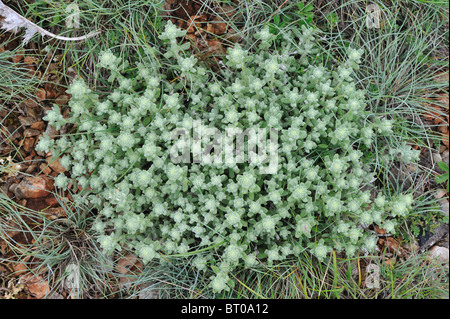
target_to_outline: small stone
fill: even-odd
[[[433,153],[433,158],[436,164],[437,163],[438,163],[442,161],[442,158],[440,154],[438,153]]]
[[[437,190],[434,196],[437,199],[439,199],[443,197],[447,194],[447,191],[443,189],[438,189],[440,190]]]
[[[448,263],[449,261],[449,249],[444,247],[438,246],[434,246],[430,249],[428,257],[431,259],[435,259],[441,263]]]
[[[449,214],[449,203],[448,199],[442,199],[439,201],[440,207],[440,211],[444,213],[444,215],[448,216]]]
[[[67,170],[61,165],[61,164],[59,159],[53,160],[53,157],[51,156],[46,158],[46,161],[48,165],[52,170],[58,174],[63,173]]]
[[[53,171],[52,170],[48,165],[47,163],[42,163],[39,167],[42,172],[46,175],[51,175],[49,174]]]
[[[14,190],[14,194],[18,199],[29,198],[38,198],[46,196],[54,189],[53,181],[49,178],[42,176],[38,176],[34,177],[24,177]]]
[[[445,162],[448,166],[449,164],[449,151],[448,149],[441,153],[442,161]]]
[[[14,193],[15,190],[19,184],[18,183],[14,183],[9,186],[9,191]]]
[[[407,167],[409,171],[413,173],[417,172],[419,168],[418,169],[418,165],[414,164],[408,164]]]
[[[35,171],[38,166],[37,164],[31,164],[25,171],[25,173],[30,174],[31,174]]]

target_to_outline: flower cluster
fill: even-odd
[[[273,263],[306,250],[323,260],[331,250],[342,251],[351,256],[361,249],[374,250],[376,239],[367,229],[374,221],[391,233],[395,230],[395,216],[406,216],[412,205],[411,195],[387,198],[383,195],[372,197],[369,188],[374,175],[366,155],[378,134],[390,134],[393,122],[387,120],[373,119],[365,111],[364,92],[358,89],[351,75],[364,52],[350,48],[348,61],[332,70],[315,62],[317,50],[314,30],[304,27],[286,35],[283,44],[277,50],[271,49],[274,38],[266,27],[254,36],[262,42],[259,53],[252,53],[238,45],[229,50],[220,77],[210,75],[176,38],[186,35],[169,22],[160,40],[166,41],[167,52],[159,58],[169,59],[177,66],[168,73],[156,67],[159,63],[138,62],[136,75],[125,77],[119,58],[109,51],[100,54],[100,65],[111,72],[110,82],[116,87],[104,99],[93,93],[80,79],[71,85],[71,116],[64,120],[56,110],[46,116],[53,123],[73,123],[78,129],[78,134],[71,136],[71,144],[61,139],[54,142],[44,137],[38,148],[67,154],[60,161],[70,171],[70,178],[62,175],[57,177],[56,186],[64,187],[71,183],[84,189],[75,199],[88,202],[97,208],[99,213],[95,229],[100,232],[99,241],[105,251],[110,252],[123,246],[134,247],[138,255],[146,262],[165,256],[184,254],[200,249],[209,253],[199,254],[193,262],[199,271],[216,262],[215,256],[222,256],[215,275],[211,280],[211,287],[216,291],[228,289],[229,271],[240,264],[250,267],[261,261]],[[192,132],[196,120],[223,133],[228,128],[270,128],[278,131],[279,145],[277,150],[278,166],[275,174],[261,174],[256,163],[194,162],[173,162],[170,152],[176,142],[177,148],[188,147],[197,155],[199,146],[192,141],[178,141],[172,136],[181,129]]]

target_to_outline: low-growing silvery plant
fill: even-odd
[[[188,44],[180,45],[179,38],[187,34],[169,21],[160,37],[166,50],[159,58],[171,61],[173,66],[168,70],[143,61],[136,64],[135,72],[111,51],[105,51],[99,57],[99,65],[109,71],[113,92],[104,97],[92,92],[83,80],[75,80],[68,91],[71,95],[69,118],[63,118],[58,107],[47,112],[46,120],[57,128],[69,122],[76,127],[76,133],[54,140],[46,136],[39,141],[38,149],[62,155],[61,163],[70,174],[61,174],[54,179],[57,186],[63,188],[70,184],[83,189],[74,199],[95,205],[98,210],[98,218],[94,226],[98,232],[100,245],[108,254],[122,247],[132,248],[146,264],[154,259],[181,256],[198,252],[193,264],[202,271],[212,267],[216,273],[209,283],[215,292],[229,289],[230,272],[238,266],[252,267],[262,262],[270,265],[306,250],[322,260],[333,250],[352,256],[362,250],[371,252],[376,249],[377,238],[367,227],[374,222],[390,233],[395,232],[396,218],[407,215],[414,199],[408,194],[388,198],[370,187],[374,177],[372,161],[367,155],[378,136],[392,133],[393,121],[385,118],[379,118],[366,112],[365,92],[358,88],[351,74],[361,61],[363,51],[349,47],[346,60],[331,69],[317,63],[317,51],[315,30],[306,27],[284,34],[283,46],[274,48],[274,37],[266,26],[255,35],[259,45],[257,52],[250,52],[238,44],[228,50],[220,74],[214,75],[200,65],[196,57],[188,53]],[[239,132],[263,130],[274,132],[275,141],[267,134],[267,143],[248,134],[245,143],[234,140],[228,145],[224,142],[230,129]],[[265,149],[268,154],[265,161],[250,161],[257,149]],[[276,163],[270,173],[261,169],[267,162]],[[201,135],[209,130],[214,132],[215,144],[211,144],[211,135]],[[183,160],[177,160],[174,154],[183,150]],[[244,157],[238,158],[235,149],[240,146]]]

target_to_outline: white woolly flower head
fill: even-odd
[[[164,31],[159,37],[162,40],[168,40],[172,42],[176,40],[178,37],[182,37],[186,35],[187,31],[179,29],[176,25],[173,24],[171,20],[168,20]]]
[[[109,48],[108,50],[102,51],[99,56],[99,66],[102,67],[112,70],[116,70],[117,69],[120,62],[120,59],[114,55],[114,54]]]
[[[77,80],[74,80],[67,92],[72,95],[72,98],[77,99],[82,99],[86,97],[91,91],[84,81],[85,80],[79,79],[75,79]]]

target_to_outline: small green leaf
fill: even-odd
[[[312,4],[308,4],[305,8],[304,11],[308,12],[313,11],[314,8]]]
[[[267,257],[267,254],[263,252],[259,252],[257,256],[259,259],[263,259]]]
[[[215,272],[213,273],[219,274],[220,273],[220,269],[216,266],[215,265],[211,265],[211,269]]]
[[[448,172],[449,172],[449,168],[447,164],[444,162],[439,162],[438,165],[439,166],[441,170]]]
[[[435,178],[436,183],[440,184],[443,183],[449,179],[449,173],[444,174],[440,175]]]
[[[281,21],[281,19],[279,15],[276,15],[273,17],[274,23],[277,27],[278,26],[280,25]]]

